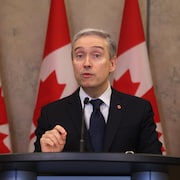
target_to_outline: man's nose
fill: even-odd
[[[89,55],[86,55],[85,59],[84,60],[84,66],[91,66],[91,60]]]

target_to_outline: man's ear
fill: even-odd
[[[117,62],[117,57],[115,56],[113,57],[112,57],[110,61],[111,61],[111,72],[115,71]]]

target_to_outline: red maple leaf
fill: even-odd
[[[2,95],[2,88],[0,88],[0,124],[6,124],[7,122],[7,114],[5,106],[4,99]]]
[[[50,75],[44,82],[42,80],[40,83],[39,89],[37,102],[36,103],[36,107],[34,113],[33,121],[36,126],[37,126],[37,120],[40,114],[41,108],[45,105],[56,100],[60,98],[64,89],[66,85],[64,84],[58,84],[55,72],[54,70]]]
[[[10,153],[10,151],[4,143],[3,140],[9,135],[7,135],[0,133],[0,152],[3,153]]]
[[[2,95],[2,88],[0,88],[0,125],[9,123],[7,121],[7,114],[5,106],[4,99]],[[5,145],[3,141],[4,141],[4,139],[9,135],[0,132],[0,152],[3,153],[9,153],[10,151],[6,145]]]
[[[136,92],[138,88],[140,83],[133,83],[131,79],[130,71],[128,70],[117,80],[118,81],[114,80],[114,84],[113,86],[116,90],[129,94],[134,95]]]

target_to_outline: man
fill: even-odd
[[[76,152],[80,151],[81,128],[83,123],[82,116],[84,113],[85,126],[83,134],[83,151],[88,152],[127,152],[131,151],[137,153],[150,153],[161,154],[161,144],[158,140],[158,136],[156,131],[156,127],[153,118],[153,113],[152,108],[149,102],[137,97],[118,92],[110,86],[109,77],[116,67],[116,46],[110,35],[103,31],[95,29],[85,29],[76,34],[72,42],[72,61],[75,77],[80,87],[71,95],[55,102],[49,104],[42,108],[41,115],[38,122],[38,126],[35,132],[37,139],[35,143],[35,152],[59,152],[63,151]],[[95,108],[92,100],[98,100],[100,103],[98,112],[95,116],[99,115],[94,125],[92,115],[95,110]],[[100,120],[101,118],[102,128],[97,127],[96,126]],[[97,128],[97,135],[93,132]],[[99,135],[102,130],[103,135]],[[87,102],[83,102],[85,98]],[[95,139],[97,142],[93,143]]]

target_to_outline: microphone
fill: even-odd
[[[81,131],[80,146],[80,152],[84,152],[84,135],[85,121],[85,114],[84,113],[86,104],[90,103],[89,102],[89,98],[87,96],[84,100],[84,105],[82,111],[82,116]]]

